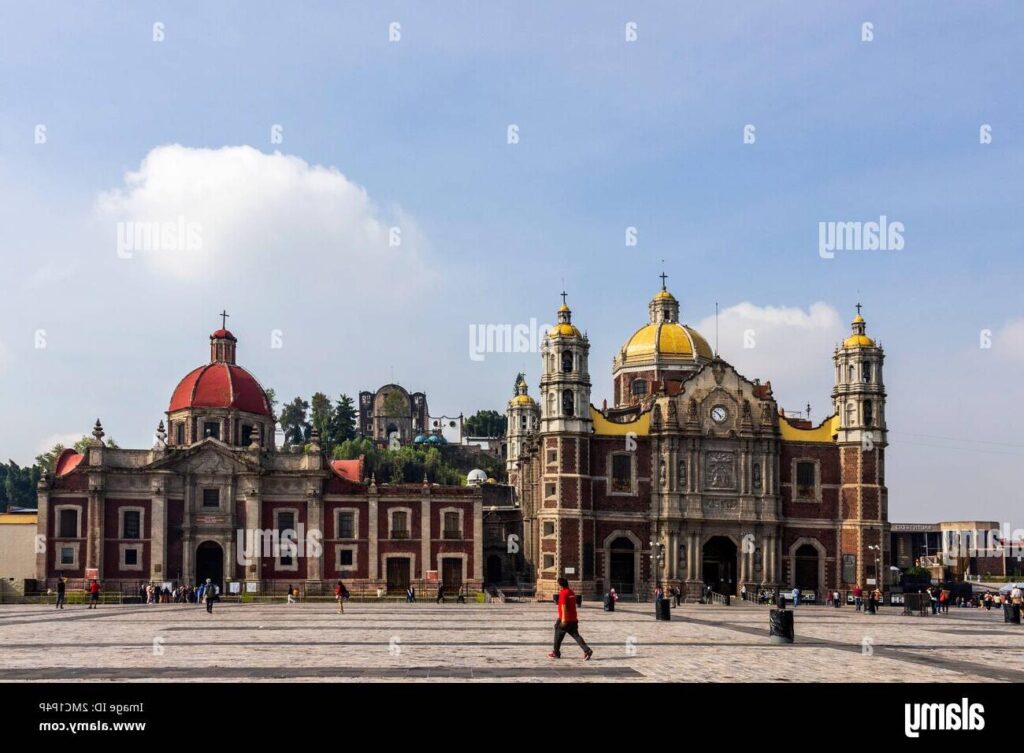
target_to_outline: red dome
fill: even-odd
[[[228,339],[237,341],[237,339],[231,332],[227,330],[222,328],[215,331],[211,334],[211,339],[220,338]]]
[[[255,378],[241,367],[223,362],[214,362],[197,368],[184,377],[176,388],[172,396],[168,412],[194,407],[201,408],[231,408],[251,413],[269,416],[270,410],[264,391]]]

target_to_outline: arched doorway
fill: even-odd
[[[702,558],[702,570],[704,583],[711,586],[714,592],[722,594],[736,595],[737,565],[737,546],[728,536],[713,536],[704,544]]]
[[[493,554],[487,557],[486,566],[486,579],[488,583],[496,585],[502,583],[502,564],[500,556]]]
[[[610,586],[616,589],[620,594],[631,594],[635,592],[635,582],[636,570],[635,566],[636,556],[635,547],[632,541],[623,535],[612,541],[609,546],[609,572]]]
[[[819,553],[816,547],[809,543],[805,543],[796,549],[794,553],[794,585],[801,590],[812,590],[817,592],[819,588]]]
[[[213,541],[205,541],[198,546],[196,552],[196,584],[204,584],[208,578],[224,592],[223,578],[224,572],[224,553],[221,545]]]

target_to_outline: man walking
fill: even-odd
[[[56,607],[58,609],[63,609],[66,597],[66,583],[65,578],[62,576],[58,578],[56,589],[57,596]]]
[[[558,599],[558,619],[555,624],[554,649],[548,656],[555,659],[560,658],[560,647],[566,634],[571,635],[583,651],[585,660],[591,659],[593,652],[578,632],[578,618],[576,608],[576,597],[573,591],[569,588],[567,579],[561,576],[557,581],[560,588]]]
[[[444,590],[443,583],[439,581],[436,596],[435,603],[444,603]]]
[[[217,592],[216,587],[212,584],[212,580],[208,578],[206,581],[204,590],[206,603],[206,609],[207,613],[212,614],[213,608],[213,603],[217,597]]]

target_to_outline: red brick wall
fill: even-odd
[[[104,505],[104,533],[103,574],[104,578],[127,579],[136,578],[148,580],[150,574],[151,500],[147,499],[132,500],[107,498]],[[138,540],[119,540],[119,520],[120,510],[127,507],[143,507],[143,527],[140,533],[142,538]],[[141,570],[120,569],[119,543],[142,543]]]
[[[273,501],[265,500],[262,506],[261,528],[268,530],[275,530],[275,511],[282,509],[297,509],[296,520],[296,534],[300,533],[299,526],[303,535],[308,534],[308,521],[305,503],[301,502]],[[276,566],[276,557],[262,557],[262,579],[304,580],[307,576],[307,556],[301,556],[297,558],[298,570],[279,570]],[[300,544],[300,555],[306,554],[305,541]]]
[[[575,575],[571,576],[572,579],[580,579],[582,572],[580,557],[580,534],[579,527],[581,522],[577,519],[562,519],[560,523],[561,551],[560,555],[561,561],[559,569],[560,574],[564,573],[566,567],[575,568]]]
[[[47,552],[47,577],[54,577],[63,576],[70,578],[83,578],[85,573],[86,549],[86,539],[88,528],[88,507],[86,498],[51,497],[49,503],[49,511],[46,535],[49,546]],[[74,539],[56,537],[59,530],[59,516],[55,510],[55,506],[73,506],[77,508],[79,514],[81,538]],[[57,570],[54,565],[59,554],[60,544],[65,542],[70,543],[79,542],[79,568],[71,570]]]

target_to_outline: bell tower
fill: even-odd
[[[589,341],[572,322],[571,311],[565,302],[567,294],[562,292],[563,302],[557,313],[557,324],[546,334],[542,347],[542,374],[540,382],[542,430],[546,432],[589,434],[592,428],[590,413],[590,386],[588,365]]]
[[[885,420],[885,394],[883,378],[884,351],[874,340],[866,335],[866,323],[860,312],[861,304],[856,304],[858,312],[852,323],[852,332],[834,352],[835,382],[833,393],[834,409],[840,420],[838,440],[840,444],[859,444],[883,447],[888,443]]]
[[[519,372],[515,385],[515,394],[508,404],[507,411],[507,436],[508,448],[507,469],[511,476],[515,471],[519,457],[526,449],[531,438],[536,436],[540,427],[540,418],[538,405],[529,394],[524,374]]]

